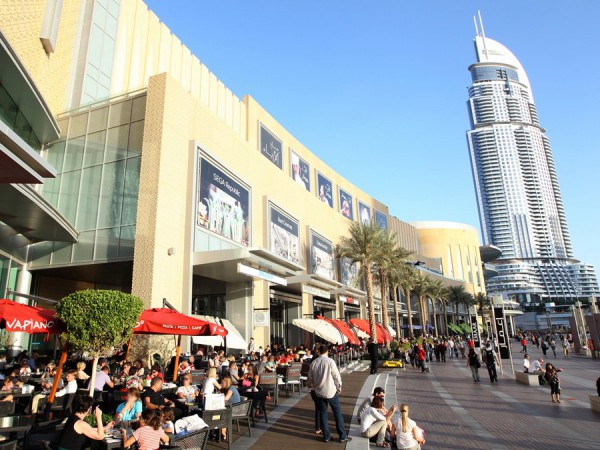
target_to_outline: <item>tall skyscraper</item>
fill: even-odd
[[[488,281],[488,291],[493,294],[506,294],[523,302],[569,302],[599,294],[594,268],[574,259],[564,208],[549,140],[539,120],[530,83],[523,66],[511,51],[497,41],[487,38],[480,18],[474,42],[477,61],[469,67],[473,83],[468,89],[469,94],[468,107],[471,128],[467,133],[467,138],[484,244],[498,246],[502,251],[502,258],[496,262],[494,268],[499,274]]]

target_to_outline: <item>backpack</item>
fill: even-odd
[[[490,365],[495,363],[494,353],[493,350],[487,350],[486,348],[484,355],[485,353],[485,362]]]
[[[479,368],[480,366],[480,364],[478,358],[476,354],[469,356],[469,365],[472,366]]]

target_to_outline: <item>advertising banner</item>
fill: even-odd
[[[341,214],[349,220],[353,220],[353,200],[352,196],[343,190],[339,188],[339,210]]]
[[[379,211],[375,210],[375,222],[381,229],[386,230],[388,226],[387,221],[387,215]]]
[[[274,135],[269,131],[266,128],[263,124],[260,124],[260,149],[261,153],[275,165],[281,169],[283,168],[283,158],[282,160],[283,147],[282,142]]]
[[[332,242],[321,237],[313,233],[311,236],[311,249],[312,269],[312,273],[329,279],[334,279],[334,264],[333,247]]]
[[[291,172],[291,176],[294,181],[305,188],[308,191],[310,191],[310,166],[305,160],[300,157],[292,150],[290,150]]]
[[[360,222],[364,224],[369,225],[371,222],[371,208],[363,203],[359,201],[358,204],[358,213]]]
[[[333,209],[333,195],[332,182],[324,176],[321,173],[317,172],[317,197],[324,203],[328,204]]]
[[[200,157],[199,182],[197,204],[197,215],[196,226],[209,230],[245,246],[249,246],[249,213],[249,189],[245,188],[242,184],[203,157]]]
[[[474,342],[476,348],[480,348],[481,346],[480,332],[479,330],[478,319],[477,315],[472,315],[471,318],[471,335]]]
[[[299,226],[297,221],[280,211],[271,205],[270,210],[270,222],[269,226],[270,240],[270,249],[274,254],[295,264],[300,264]]]
[[[340,278],[340,282],[346,286],[356,287],[355,283],[358,276],[358,264],[352,264],[352,260],[348,258],[339,258]]]
[[[509,337],[507,331],[503,308],[499,307],[494,307],[493,309],[497,334],[497,338],[500,355],[501,359],[510,359],[509,341]]]

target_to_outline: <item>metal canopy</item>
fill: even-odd
[[[0,220],[8,225],[31,241],[46,241],[77,242],[78,233],[68,220],[63,216],[31,187],[27,185],[13,184],[0,184]]]
[[[50,164],[37,153],[15,132],[4,123],[0,121],[0,183],[43,183],[43,178],[56,177],[56,171]]]

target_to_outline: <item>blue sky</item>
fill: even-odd
[[[451,220],[479,226],[465,136],[469,124],[465,105],[470,78],[467,68],[474,61],[472,16],[481,8],[487,35],[511,49],[523,64],[531,82],[542,125],[549,131],[576,256],[600,268],[600,241],[595,234],[599,224],[600,129],[600,1],[516,0],[360,1],[356,0],[248,1],[226,0],[213,1],[147,0],[149,6],[193,52],[239,97],[250,94],[302,142],[344,176],[389,206],[391,213],[404,220]]]

